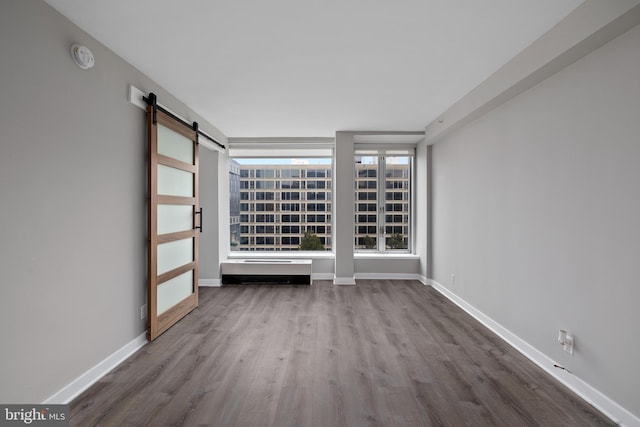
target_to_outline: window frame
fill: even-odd
[[[331,197],[326,197],[326,192],[333,192],[334,168],[335,161],[333,145],[324,144],[322,150],[310,151],[306,149],[288,149],[287,155],[282,155],[277,147],[272,150],[262,148],[270,144],[261,144],[261,149],[257,150],[230,143],[229,160],[256,159],[266,161],[273,159],[293,159],[292,164],[274,168],[276,173],[254,173],[241,171],[241,180],[254,181],[275,181],[275,188],[261,188],[257,184],[255,189],[250,185],[239,190],[252,194],[262,192],[275,194],[275,200],[248,196],[241,200],[242,203],[277,203],[275,211],[261,211],[259,215],[276,213],[275,222],[263,223],[259,225],[271,225],[287,227],[288,233],[273,233],[277,241],[268,252],[285,253],[290,254],[292,250],[299,254],[308,254],[313,257],[317,254],[334,254],[335,238],[331,235],[333,211],[310,212],[314,219],[318,220],[318,213],[324,217],[325,222],[306,223],[306,203],[315,205],[320,204],[333,208],[330,201]],[[311,251],[303,251],[286,245],[298,246],[308,226],[315,228],[321,225],[326,232],[318,236],[324,242],[325,250]],[[238,242],[238,246],[230,246],[230,254],[237,256],[256,254],[266,251],[251,245],[251,238],[257,235],[249,233],[241,235],[249,238]],[[313,159],[315,158],[327,159],[328,163],[318,165],[300,166],[295,163],[295,159]],[[322,200],[307,199],[307,193],[323,193]],[[311,187],[325,187],[307,189],[306,183],[307,179],[317,184]],[[294,219],[298,221],[284,223],[283,218]],[[295,205],[296,210],[284,210],[283,205],[290,208]],[[258,214],[250,208],[251,212],[241,212],[245,214]],[[306,170],[312,171],[310,177],[306,176]],[[265,166],[265,168],[273,168],[273,166]],[[319,186],[316,182],[323,182]],[[240,225],[247,225],[241,221]],[[281,243],[283,238],[286,243]]]
[[[415,150],[405,150],[399,153],[387,153],[387,150],[360,150],[356,149],[354,155],[354,174],[356,179],[354,185],[354,238],[352,243],[354,254],[414,254],[414,240],[415,227],[414,223],[415,187]],[[393,157],[408,157],[408,172],[406,193],[409,200],[395,200],[394,198],[387,200],[387,191],[405,192],[405,188],[387,187],[388,178],[398,178],[396,177],[387,177],[387,159]],[[372,179],[371,173],[361,174],[356,167],[356,158],[363,157],[377,158],[376,192],[375,211],[363,211],[356,209],[360,205],[370,205],[375,201],[361,199],[359,195],[369,188],[369,184],[362,186],[358,178]],[[409,215],[406,222],[407,232],[407,241],[406,248],[402,249],[387,248],[386,242],[387,238],[396,233],[387,233],[387,227],[398,227],[393,223],[386,223],[386,217],[391,215],[394,219],[396,215]],[[377,230],[375,237],[376,247],[371,249],[359,248],[358,239],[363,238],[357,230],[360,226],[370,228],[372,224],[359,222],[357,217],[376,215],[375,229]],[[408,210],[395,211],[396,205],[406,203]],[[388,211],[387,205],[393,206],[394,210]],[[404,221],[399,225],[403,228]]]

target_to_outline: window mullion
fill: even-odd
[[[385,225],[384,221],[385,215],[385,181],[386,171],[385,156],[378,156],[378,175],[377,180],[378,194],[377,231],[378,229],[377,244],[377,248],[378,252],[385,252]]]

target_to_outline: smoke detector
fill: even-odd
[[[91,51],[85,46],[74,44],[71,47],[71,55],[74,61],[80,68],[85,70],[91,68],[95,65],[95,60],[93,55]]]

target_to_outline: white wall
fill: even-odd
[[[218,250],[219,258],[217,261],[217,272],[219,278],[220,264],[221,261],[228,258],[230,250],[230,219],[229,172],[229,162],[228,151],[217,154],[218,180],[218,225]]]
[[[357,255],[354,260],[354,270],[356,278],[386,278],[409,279],[415,279],[419,276],[420,270],[420,258],[404,255],[395,257],[392,255],[372,256],[362,255]]]
[[[146,302],[146,120],[144,112],[127,101],[128,86],[132,84],[144,91],[158,94],[160,102],[190,121],[198,121],[203,130],[226,142],[222,134],[157,85],[40,0],[0,1],[0,253],[2,295],[0,301],[0,403],[36,403],[44,400],[145,331],[145,322],[139,318],[140,306]],[[83,71],[73,63],[69,51],[72,43],[86,44],[93,52],[97,61],[94,69]]]
[[[429,158],[431,149],[423,138],[418,144],[416,149],[415,164],[415,180],[414,185],[415,189],[414,193],[415,197],[415,253],[420,256],[418,273],[424,279],[430,278],[430,256],[429,249],[431,240],[429,231],[430,219],[430,199]]]
[[[418,278],[421,274],[421,261],[426,262],[426,250],[425,237],[427,219],[426,210],[426,194],[419,180],[426,178],[426,143],[421,142],[422,149],[417,154],[415,163],[417,172],[416,179],[418,189],[414,194],[421,193],[415,206],[415,235],[418,242],[412,242],[417,256],[407,254],[403,255],[370,255],[362,253],[354,253],[353,247],[354,237],[354,212],[355,196],[354,185],[355,175],[354,162],[354,138],[355,134],[387,135],[393,138],[394,132],[351,132],[341,131],[336,133],[336,141],[334,169],[333,197],[335,209],[333,231],[334,229],[335,271],[335,284],[355,284],[354,278],[383,278],[387,277],[404,278]]]
[[[199,246],[199,279],[206,279],[204,281],[219,280],[219,241],[220,231],[219,226],[221,213],[219,207],[219,198],[220,194],[218,172],[218,158],[222,153],[201,147],[199,149],[200,206],[203,210],[202,218],[203,224],[203,229],[200,235]]]
[[[640,27],[635,28],[482,117],[454,131],[433,146],[433,275],[434,279],[631,412],[640,417],[640,370],[636,364],[640,358],[640,311],[637,306],[640,299],[640,79]],[[576,336],[576,352],[573,357],[562,351],[556,340],[559,328],[564,328]]]
[[[334,250],[336,255],[335,262],[335,284],[354,284],[354,257],[353,252],[354,230],[354,207],[355,195],[353,182],[355,181],[354,174],[354,136],[352,132],[336,132],[336,140],[334,170],[334,183],[333,196],[335,211],[333,218],[333,236]]]

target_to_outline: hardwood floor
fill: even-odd
[[[200,289],[200,307],[155,341],[148,344],[71,403],[71,425],[85,426],[198,425],[223,426],[523,426],[589,426],[614,424],[434,290],[415,281],[359,280],[357,286],[333,286],[329,281],[315,281],[313,287],[250,285]]]

